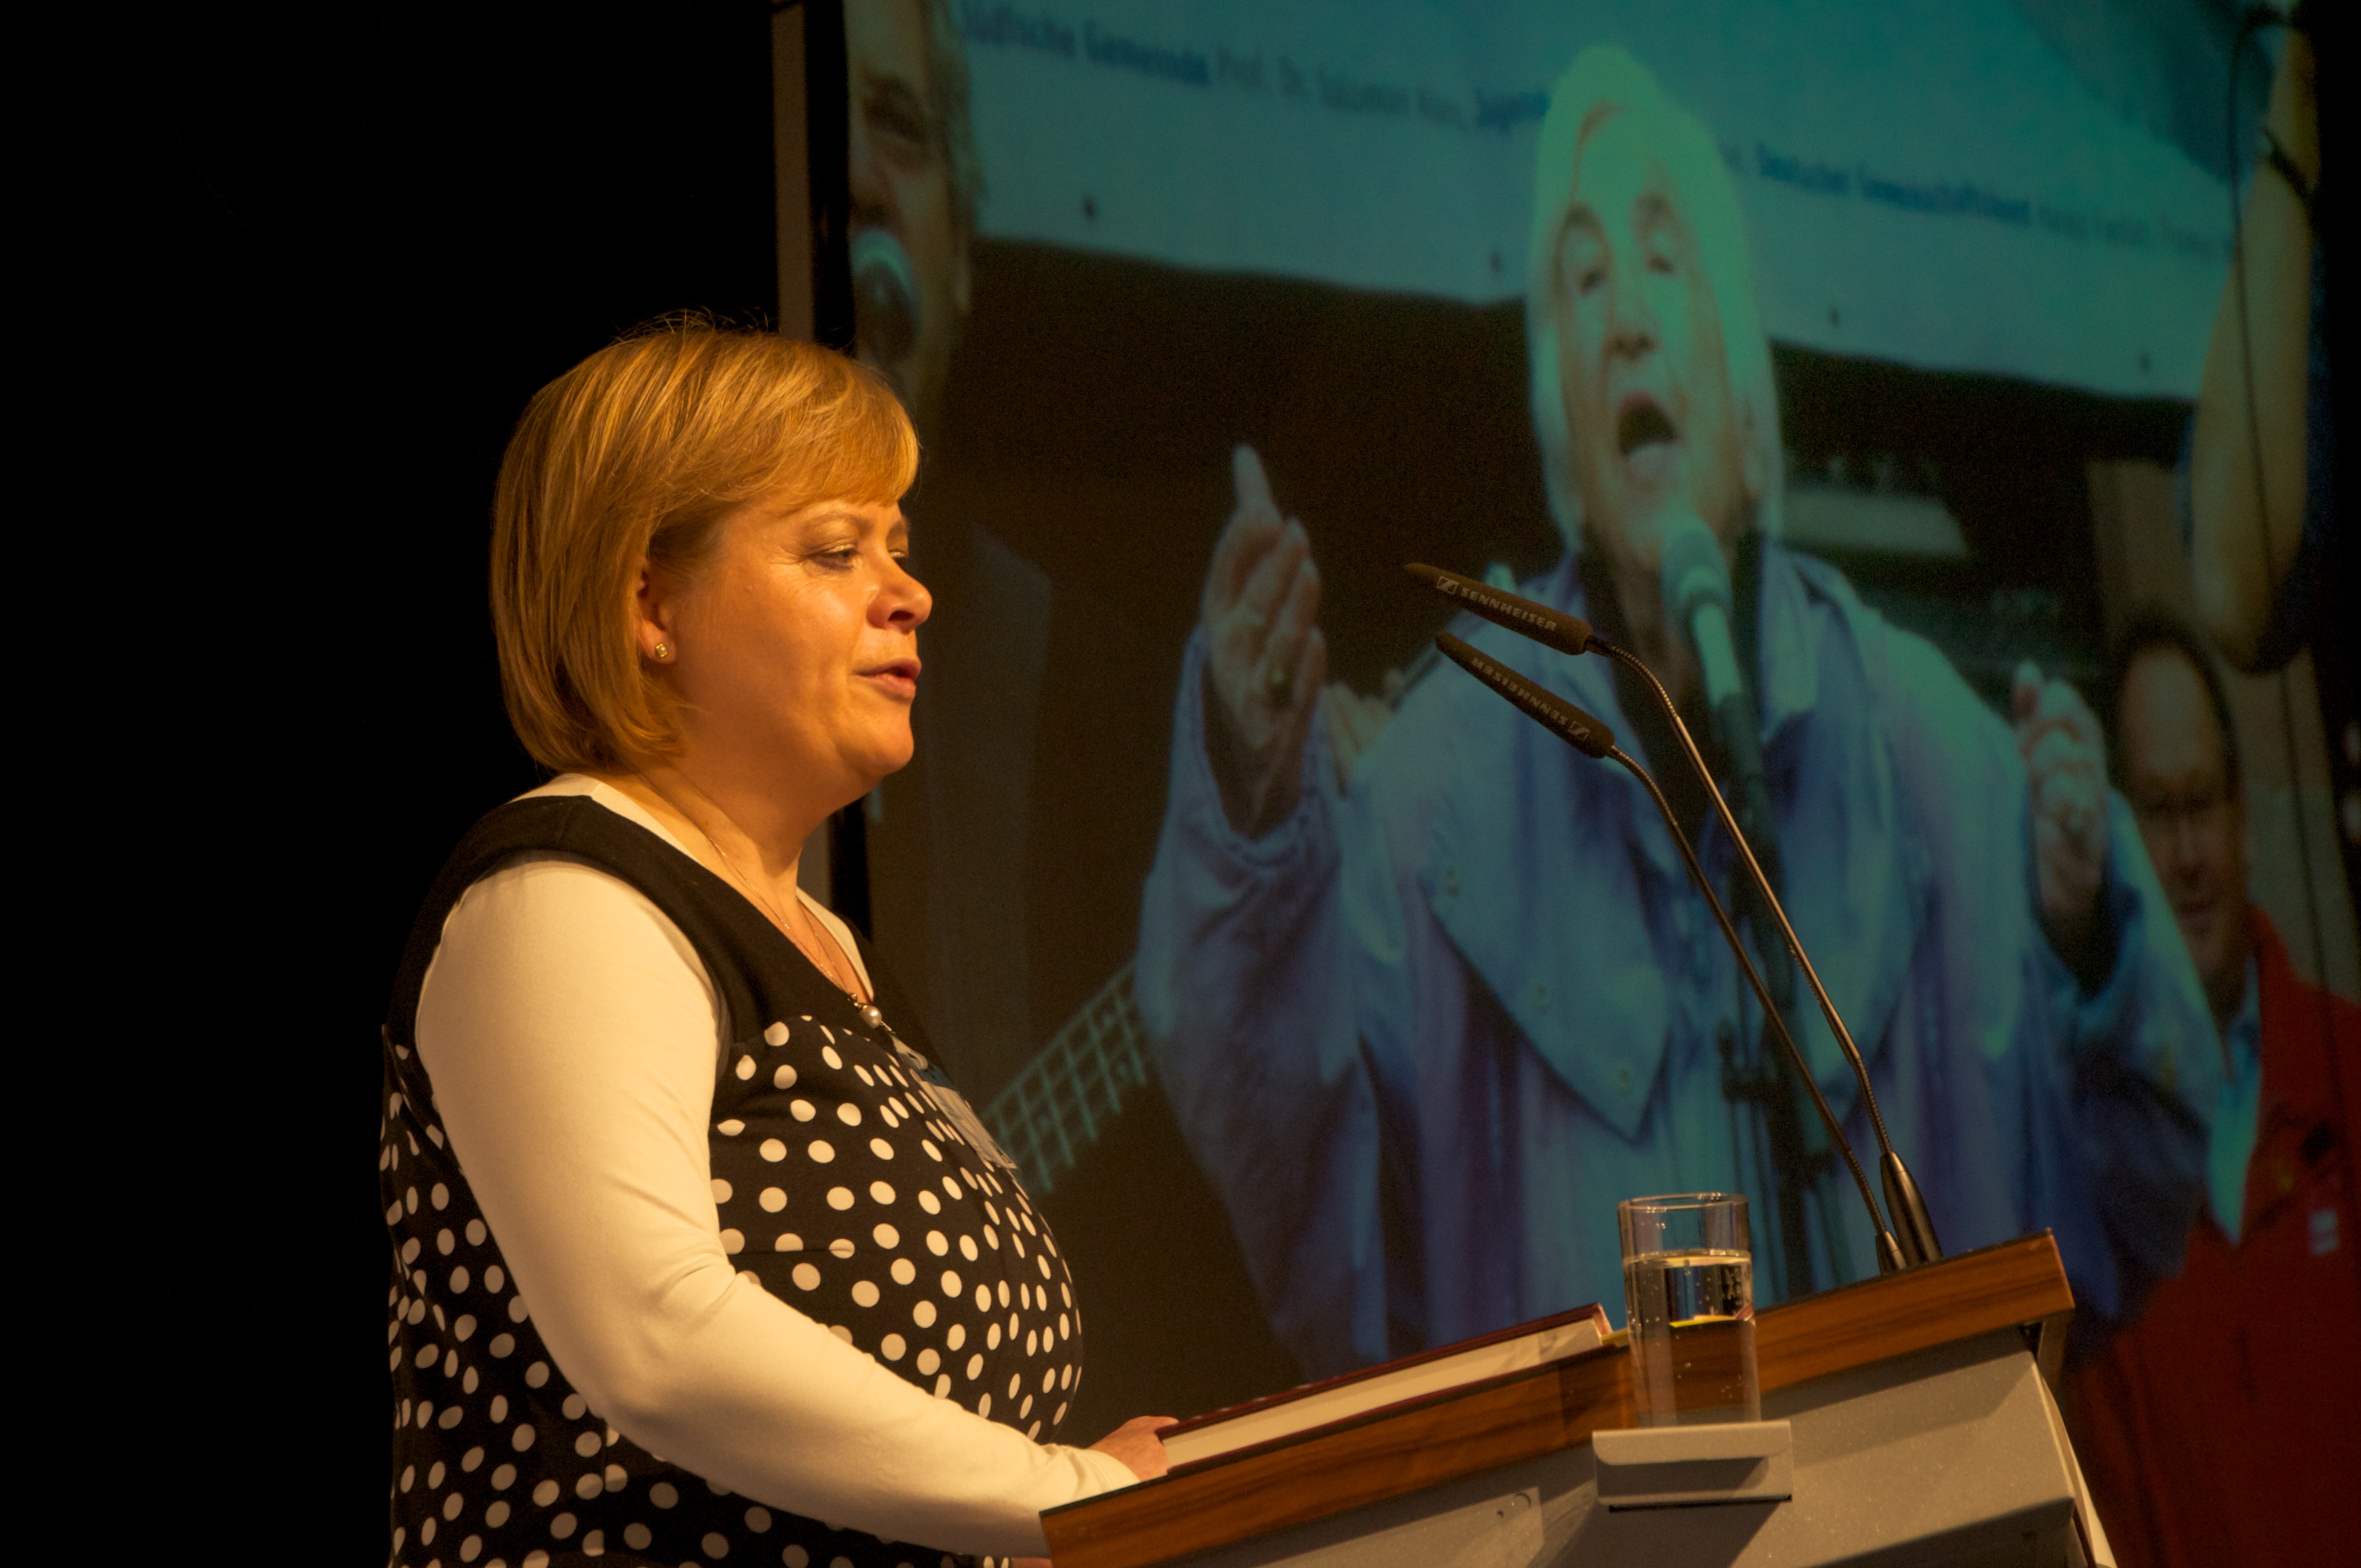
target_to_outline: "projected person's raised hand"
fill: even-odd
[[[2107,822],[2103,729],[2090,708],[2071,685],[2059,678],[2044,679],[2033,663],[2026,662],[2015,672],[2012,695],[2017,746],[2026,766],[2034,829],[2037,905],[2045,930],[2057,951],[2078,967],[2092,957],[2098,896],[2105,872]]]
[[[1216,544],[1201,602],[1201,619],[1209,656],[1206,724],[1209,758],[1232,826],[1250,838],[1261,835],[1291,812],[1297,800],[1302,744],[1326,674],[1325,645],[1317,620],[1322,584],[1301,521],[1280,517],[1257,454],[1243,444],[1232,455],[1236,504]]]

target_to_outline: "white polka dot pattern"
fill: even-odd
[[[1027,1195],[962,1139],[923,1080],[923,1059],[870,1025],[750,904],[671,848],[585,798],[516,801],[489,814],[461,843],[414,927],[386,1029],[379,1173],[390,1248],[388,1354],[392,1383],[391,1565],[545,1568],[613,1553],[634,1563],[939,1568],[969,1562],[757,1506],[639,1448],[591,1409],[552,1360],[432,1113],[433,1095],[409,1033],[445,917],[469,883],[519,851],[553,849],[603,867],[649,896],[694,945],[731,1019],[756,1020],[718,1060],[708,1145],[715,1240],[747,1288],[767,1289],[912,1384],[1042,1441],[1054,1436],[1080,1380],[1082,1338],[1069,1273]],[[909,1016],[869,954],[887,1020]]]
[[[989,1416],[993,1387],[1074,1377],[1082,1347],[1071,1329],[1061,1335],[1047,1279],[1070,1292],[1068,1271],[1038,1245],[1041,1225],[1029,1199],[1005,1170],[989,1164],[961,1138],[920,1082],[919,1060],[890,1036],[792,1017],[760,1039],[756,1071],[717,1088],[716,1113],[741,1120],[752,1133],[777,1129],[785,1142],[784,1159],[741,1137],[710,1139],[719,1227],[766,1242],[747,1250],[762,1284],[902,1375]],[[796,1125],[860,1129],[872,1136],[793,1137]],[[947,1390],[929,1379],[955,1360],[965,1376]],[[1000,1420],[1025,1430],[1004,1394]]]
[[[710,1151],[718,1241],[754,1287],[770,1290],[919,1387],[1047,1442],[1071,1396],[1044,1429],[1031,1388],[1069,1390],[1078,1378],[1082,1350],[1067,1269],[1032,1241],[1041,1224],[1022,1188],[968,1147],[917,1084],[917,1066],[890,1037],[796,1017],[774,1023],[730,1053],[718,1080]],[[394,1563],[528,1564],[622,1549],[666,1563],[779,1562],[876,1565],[967,1562],[753,1506],[639,1449],[605,1422],[555,1366],[441,1136],[413,1108],[430,1102],[412,1053],[391,1054],[379,1167],[395,1267],[389,1297],[389,1364],[395,1381]],[[922,1138],[948,1173],[911,1191],[888,1177],[920,1154]],[[793,1136],[801,1124],[885,1129],[874,1137],[840,1143]]]

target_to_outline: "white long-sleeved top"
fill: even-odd
[[[1133,1482],[1123,1463],[1095,1451],[1038,1443],[898,1377],[733,1267],[720,1234],[707,1146],[717,1061],[729,1038],[723,1004],[692,944],[651,901],[623,881],[569,856],[523,855],[475,883],[449,913],[420,999],[415,1038],[454,1153],[560,1371],[615,1428],[639,1445],[752,1498],[830,1524],[964,1552],[1021,1553],[1045,1551],[1039,1511]],[[533,795],[583,795],[688,852],[641,806],[607,784],[565,774]],[[810,905],[858,969],[858,948],[831,913]]]

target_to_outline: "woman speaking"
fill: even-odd
[[[1042,1552],[1039,1510],[1163,1472],[1154,1420],[1133,1420],[1089,1451],[1052,1444],[1082,1376],[1082,1332],[1066,1263],[1012,1168],[931,1062],[918,1021],[852,931],[797,891],[798,851],[816,828],[907,762],[928,591],[905,569],[907,527],[896,505],[917,471],[917,438],[889,390],[840,356],[774,336],[672,321],[593,355],[533,398],[504,458],[495,504],[491,597],[507,710],[528,752],[557,776],[479,821],[447,863],[411,936],[388,1021],[381,1184],[395,1258],[389,1331],[394,1386],[393,1561],[537,1568],[574,1561],[930,1566],[958,1554]]]

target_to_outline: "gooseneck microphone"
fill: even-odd
[[[1778,1009],[1773,1006],[1766,982],[1744,948],[1728,913],[1708,880],[1694,848],[1656,782],[1647,770],[1618,746],[1611,729],[1598,718],[1487,656],[1447,631],[1435,638],[1435,648],[1527,716],[1590,758],[1618,762],[1642,783],[1663,818],[1695,883],[1706,898],[1725,939],[1806,1089],[1832,1142],[1850,1171],[1876,1234],[1882,1273],[1902,1267],[1902,1255],[1884,1222],[1861,1165]],[[1499,593],[1477,584],[1487,595]]]
[[[1598,633],[1585,621],[1477,581],[1421,564],[1409,567],[1414,576],[1483,618],[1568,652],[1597,652],[1631,669],[1663,709],[1689,764],[1733,840],[1741,861],[1773,916],[1784,944],[1805,976],[1855,1076],[1879,1146],[1882,1182],[1904,1241],[1894,1259],[1885,1255],[1895,1240],[1882,1223],[1878,1226],[1882,1269],[1938,1260],[1943,1255],[1918,1189],[1890,1140],[1863,1058],[1802,946],[1748,839],[1729,806],[1668,692],[1643,661]],[[1799,1054],[1795,1058],[1817,1102],[1819,1091]],[[1772,1017],[1779,1017],[1766,990],[1757,995]],[[1782,1019],[1780,1036],[1793,1047]]]
[[[1443,597],[1450,598],[1485,619],[1521,633],[1573,657],[1589,651],[1597,636],[1589,622],[1481,582],[1422,563],[1408,564],[1409,573]]]

